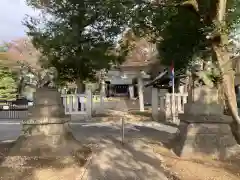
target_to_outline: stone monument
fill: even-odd
[[[34,105],[30,108],[29,113],[29,118],[22,121],[22,133],[16,141],[14,147],[10,150],[9,154],[1,165],[1,167],[6,167],[17,168],[26,166],[32,168],[43,166],[46,167],[46,166],[53,167],[56,165],[61,167],[70,166],[82,166],[86,162],[86,158],[90,155],[91,149],[77,141],[72,134],[69,128],[69,123],[70,118],[64,114],[64,109],[61,98],[60,93],[53,87],[49,86],[50,82],[49,80],[45,81],[44,79],[39,85],[36,90],[34,97]]]
[[[211,88],[205,85],[198,87],[196,87],[192,93],[192,101],[185,104],[184,110],[184,114],[179,115],[180,121],[179,132],[175,140],[174,150],[176,154],[182,157],[195,157],[199,155],[207,155],[219,159],[226,158],[234,154],[239,150],[239,146],[234,138],[232,134],[230,125],[232,121],[232,118],[223,114],[223,105],[218,102],[218,93],[216,88]]]

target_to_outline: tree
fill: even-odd
[[[28,35],[32,38],[34,46],[41,52],[43,62],[47,62],[47,66],[55,66],[61,79],[79,82],[78,86],[85,80],[93,78],[97,70],[104,68],[108,68],[110,64],[116,61],[113,54],[113,49],[116,42],[117,35],[123,31],[124,27],[121,27],[125,24],[126,10],[125,5],[118,1],[98,0],[100,1],[85,0],[81,1],[75,0],[62,1],[58,0],[53,0],[43,6],[38,0],[33,0],[28,2],[30,3],[48,15],[48,19],[37,23],[32,17],[24,22],[29,29]],[[85,153],[82,149],[75,151],[80,146],[75,142],[71,133],[67,128],[65,118],[61,118],[62,114],[60,102],[61,102],[59,94],[45,87],[36,92],[40,94],[39,101],[43,100],[39,105],[39,109],[33,109],[33,112],[36,116],[23,123],[23,135],[17,141],[11,152],[22,154],[26,156],[33,155],[47,155],[56,156],[56,153],[59,157],[47,162],[54,165],[57,163],[65,164],[66,162],[75,163],[75,158]],[[33,161],[19,157],[21,160],[27,163]],[[54,104],[54,100],[50,99],[58,96],[57,102],[58,104]],[[6,163],[12,159],[10,154],[6,159]],[[64,159],[66,153],[70,158]],[[42,104],[50,104],[48,108]],[[48,84],[46,83],[40,85]]]
[[[175,67],[178,71],[186,70],[186,68],[190,67],[197,57],[210,60],[215,64],[215,67],[219,73],[220,79],[226,99],[227,104],[231,112],[233,119],[232,129],[235,136],[240,144],[240,119],[238,116],[236,98],[234,84],[234,72],[232,68],[231,56],[233,55],[229,45],[229,39],[231,32],[236,30],[239,26],[240,16],[240,1],[234,0],[213,0],[209,1],[191,0],[186,1],[176,0],[169,0],[167,1],[155,1],[147,2],[146,5],[139,9],[137,14],[141,14],[140,23],[137,17],[132,19],[136,22],[132,23],[132,27],[137,34],[150,36],[149,37],[158,44],[159,57],[162,63],[169,65],[174,61]]]
[[[40,71],[41,67],[38,62],[40,54],[39,53],[33,46],[30,40],[26,38],[22,38],[20,39],[12,40],[11,42],[5,43],[6,51],[0,53],[1,66],[5,68],[6,67],[7,67],[13,71],[16,75],[17,73],[17,77],[15,80],[18,87],[17,88],[17,93],[21,96],[25,96],[29,88],[29,84],[32,79],[29,77],[33,75],[37,76],[38,72]]]
[[[0,71],[0,99],[5,100],[12,100],[16,98],[17,92],[17,84],[16,80],[17,78],[16,73],[11,72],[8,68],[2,68],[1,66]]]
[[[215,20],[215,29],[214,27],[215,32],[214,36],[210,37],[212,47],[220,73],[221,74],[222,82],[227,103],[234,121],[233,120],[232,127],[233,133],[235,137],[239,144],[240,144],[240,119],[238,115],[238,111],[235,91],[234,84],[234,72],[232,69],[232,63],[228,62],[230,61],[230,54],[228,50],[228,42],[227,26],[226,22],[227,8],[227,1],[225,0],[220,0],[216,5],[216,16],[214,20]],[[234,3],[239,7],[240,3],[237,1],[230,1],[230,3]],[[238,20],[239,14],[235,14]],[[236,8],[235,11],[239,11]]]
[[[50,18],[41,21],[32,18],[28,18],[25,23],[29,30],[28,35],[32,38],[34,46],[42,53],[42,62],[45,62],[45,65],[55,67],[58,71],[60,79],[67,81],[74,81],[82,92],[83,81],[94,79],[97,72],[103,68],[108,69],[112,63],[113,65],[121,59],[116,57],[114,53],[113,54],[116,44],[117,36],[123,32],[130,18],[128,11],[130,9],[135,5],[133,0],[112,1],[104,0],[94,1],[90,0],[80,1],[73,0],[65,1],[60,1],[56,0],[52,1],[42,1],[42,3],[37,3],[37,1],[29,0],[29,4],[40,9],[42,13],[47,14]]]
[[[41,66],[40,65],[39,60],[40,56],[40,52],[35,48],[31,42],[31,39],[27,38],[19,38],[6,43],[7,49],[6,54],[7,52],[8,56],[11,60],[11,61],[15,61],[20,65],[25,64],[23,65],[27,66],[33,70],[34,69],[40,69]]]
[[[0,52],[6,52],[8,48],[7,47],[5,43],[1,45],[0,43]]]

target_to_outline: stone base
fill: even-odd
[[[73,166],[83,166],[86,162],[91,153],[91,148],[77,141],[74,137],[65,118],[59,118],[57,122],[57,118],[49,118],[49,123],[45,123],[44,119],[40,119],[35,121],[30,119],[23,122],[22,134],[16,141],[14,146],[10,150],[8,154],[2,163],[0,167],[10,168],[14,168],[18,169],[23,166],[23,168],[35,168],[39,166],[44,166],[49,167],[59,165],[62,167]]]
[[[86,163],[92,152],[90,147],[80,143],[75,139],[70,131],[65,131],[65,133],[60,135],[54,134],[56,135],[36,135],[26,136],[22,135],[17,139],[15,144],[10,150],[8,154],[5,158],[0,167],[15,169],[24,168],[22,169],[29,168],[47,167],[48,168],[58,166],[63,168],[77,166],[82,167]]]
[[[74,114],[70,116],[71,122],[81,122],[82,121],[91,119],[92,118],[87,115],[81,114]]]
[[[8,179],[41,180],[50,179],[54,180],[65,179],[79,179],[83,174],[84,167],[89,161],[92,153],[91,148],[80,143],[76,141],[70,133],[68,134],[59,136],[57,135],[47,136],[43,135],[25,136],[20,136],[13,146],[8,154],[0,165],[0,179]]]
[[[37,180],[53,179],[69,179],[66,174],[61,174],[61,172],[68,168],[79,171],[79,173],[68,176],[71,179],[79,179],[79,174],[81,177],[80,167],[83,167],[86,163],[91,155],[92,151],[90,147],[79,142],[75,139],[68,124],[70,120],[69,117],[64,115],[64,109],[61,103],[61,97],[57,90],[45,88],[37,89],[36,93],[35,104],[29,111],[29,118],[23,121],[22,135],[17,139],[14,146],[10,150],[0,166],[0,179],[27,179]],[[38,171],[51,170],[53,169],[59,169],[60,171],[54,171],[54,176],[58,176],[56,177],[43,175]]]
[[[165,111],[162,111],[160,110],[157,115],[152,115],[153,120],[161,122],[165,122],[166,123],[175,125],[179,125],[180,121],[177,115],[175,116],[175,120],[173,120],[172,114],[170,114],[168,113],[167,115]]]
[[[199,116],[198,115],[198,119],[194,119],[197,117],[187,115],[189,116],[184,115],[184,120],[181,121],[179,128],[179,132],[175,140],[174,151],[178,156],[183,157],[190,158],[204,155],[216,159],[225,159],[235,154],[240,151],[240,147],[237,143],[231,131],[230,122],[229,120],[222,121],[217,121],[215,116],[214,121],[209,121],[209,117],[212,118],[214,117]],[[221,117],[217,119],[222,119]],[[201,120],[199,117],[202,117]]]

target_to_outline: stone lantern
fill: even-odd
[[[1,166],[9,168],[21,168],[26,166],[32,168],[40,166],[54,167],[56,165],[60,167],[80,165],[81,167],[86,161],[88,156],[90,155],[91,149],[77,141],[71,133],[68,122],[69,122],[70,118],[64,114],[64,109],[60,94],[57,89],[53,87],[49,87],[49,80],[40,82],[34,95],[34,105],[29,110],[29,118],[22,121],[22,133],[19,137],[7,156]]]
[[[175,140],[175,144],[174,149],[175,153],[182,157],[195,157],[199,155],[206,155],[210,156],[214,158],[226,158],[240,151],[240,147],[237,143],[232,134],[230,125],[232,121],[232,118],[223,114],[223,105],[218,102],[218,93],[217,89],[209,87],[204,85],[199,87],[194,88],[191,94],[193,100],[185,104],[184,110],[184,114],[179,115],[180,121],[179,132]]]

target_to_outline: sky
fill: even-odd
[[[24,18],[27,15],[35,16],[38,14],[32,8],[27,6],[25,2],[25,0],[0,0],[1,1],[0,10],[0,43],[6,41],[10,41],[14,39],[19,38],[26,36],[25,32],[26,28],[23,26],[22,22]],[[240,38],[240,34],[237,38],[238,39]]]
[[[12,39],[20,38],[26,36],[25,32],[26,28],[23,26],[22,22],[26,14],[33,16],[37,14],[34,10],[26,5],[25,0],[0,0],[1,1],[0,10],[0,42],[14,40]]]

